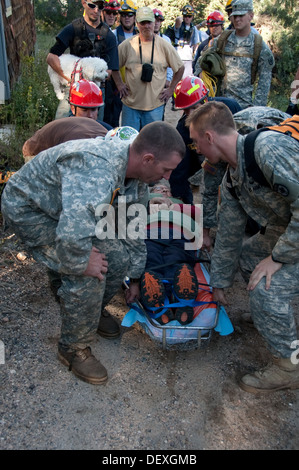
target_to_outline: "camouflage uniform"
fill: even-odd
[[[97,329],[102,309],[117,292],[125,275],[135,278],[141,277],[146,259],[146,248],[143,240],[119,239],[117,223],[115,239],[99,239],[95,232],[99,217],[96,211],[99,204],[110,204],[114,190],[119,189],[117,194],[126,196],[127,207],[133,203],[148,204],[148,185],[132,179],[125,183],[126,170],[128,159],[128,144],[108,142],[99,137],[94,139],[70,141],[42,152],[18,171],[9,181],[2,196],[2,210],[5,220],[30,250],[35,260],[44,263],[50,270],[60,273],[62,282],[59,292],[61,303],[62,324],[60,345],[74,349],[83,349],[89,344]],[[103,282],[96,278],[82,275],[87,266],[92,247],[98,248],[101,253],[105,253],[108,261],[108,272]],[[112,204],[118,221],[119,197],[116,195]],[[125,226],[129,221],[128,216],[124,221]]]
[[[224,56],[227,72],[223,89],[221,95],[229,98],[233,98],[238,102],[242,109],[251,106],[266,106],[271,84],[272,74],[272,70],[274,66],[274,58],[271,51],[263,40],[260,56],[258,60],[258,67],[257,71],[258,79],[255,95],[253,100],[253,85],[251,82],[251,70],[252,58],[237,56]],[[238,54],[253,54],[254,42],[255,34],[251,31],[249,35],[242,40],[242,42],[238,42],[235,31],[229,36],[223,52],[235,52]]]
[[[237,131],[243,135],[247,134],[252,131],[262,127],[274,126],[279,124],[283,121],[291,117],[290,115],[277,109],[265,106],[257,106],[253,107],[247,108],[240,111],[233,116]]]
[[[202,202],[203,206],[203,227],[208,228],[217,227],[217,204],[219,187],[221,183],[227,167],[227,163],[221,161],[215,165],[204,163],[204,190]]]
[[[220,162],[215,165],[207,165],[204,174],[204,182],[205,190],[203,196],[203,227],[208,228],[217,227],[217,210],[218,190],[227,167],[226,162]],[[251,107],[238,112],[233,115],[237,130],[240,134],[244,135],[261,127],[273,126],[278,124],[291,116],[277,109],[263,106],[257,106],[255,107]]]
[[[256,159],[266,178],[275,190],[258,184],[246,173],[244,165],[244,136],[239,136],[237,142],[237,167],[228,169],[237,198],[230,193],[224,177],[221,187],[221,200],[219,212],[219,222],[216,242],[211,265],[211,286],[225,289],[231,285],[239,263],[245,279],[249,277],[258,262],[272,254],[274,260],[283,263],[282,268],[272,276],[270,290],[265,290],[265,279],[264,277],[250,294],[251,313],[256,326],[266,341],[272,353],[287,359],[292,355],[291,342],[297,339],[295,322],[291,304],[292,299],[299,294],[299,141],[274,131],[267,131],[259,135],[255,143],[255,153]],[[247,240],[242,247],[244,230],[248,214],[265,229],[265,234],[259,233]]]
[[[263,40],[262,47],[258,61],[257,74],[257,84],[253,100],[253,92],[254,86],[251,82],[251,66],[253,59],[244,55],[252,55],[254,48],[254,38],[255,34],[251,31],[248,36],[243,38],[241,42],[238,41],[234,30],[227,39],[224,49],[224,53],[234,53],[238,55],[223,55],[222,57],[226,65],[226,76],[222,84],[219,96],[235,99],[242,109],[252,106],[266,106],[272,78],[272,71],[275,61],[271,51]],[[195,71],[195,75],[199,75],[202,71],[197,61]],[[212,51],[217,48],[217,38],[209,50]]]

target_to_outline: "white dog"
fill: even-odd
[[[82,69],[82,75],[80,78],[80,73],[76,73],[74,78],[76,82],[81,78],[84,78],[95,83],[100,87],[101,83],[108,75],[107,69],[108,69],[107,63],[103,59],[96,57],[88,57],[80,58],[70,54],[64,54],[59,57],[62,70],[66,76],[70,78],[75,68],[77,72]],[[56,73],[51,66],[48,66],[48,73],[56,95],[59,100],[63,100],[65,97],[65,93],[68,93],[67,81]]]

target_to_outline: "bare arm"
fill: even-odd
[[[182,65],[178,70],[176,73],[174,73],[171,83],[170,83],[168,88],[163,88],[165,89],[161,92],[159,97],[162,102],[167,102],[168,100],[172,95],[177,84],[181,79],[183,75],[184,71],[184,65]]]
[[[127,85],[122,81],[121,75],[119,70],[115,71],[112,71],[112,77],[118,90],[120,94],[120,98],[122,98],[128,95],[129,93],[129,89]]]
[[[56,55],[52,53],[49,53],[46,59],[47,64],[59,75],[63,78],[69,82],[70,82],[71,78],[64,75],[63,71],[61,67],[59,57]]]

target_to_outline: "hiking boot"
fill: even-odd
[[[164,325],[175,319],[175,317],[171,309],[167,309],[163,314],[156,318],[155,319],[159,324]],[[159,312],[155,311],[155,315],[156,314]]]
[[[140,293],[143,304],[147,307],[152,308],[163,307],[166,295],[164,285],[162,281],[155,273],[150,271],[146,271],[143,275],[141,279],[141,291]]]
[[[189,264],[184,263],[178,268],[175,274],[173,283],[174,291],[178,299],[188,300],[192,300],[196,299],[198,292],[198,284],[197,277],[193,268]]]
[[[176,310],[175,315],[175,319],[182,325],[186,325],[192,322],[193,320],[194,312],[193,307],[189,306],[186,306],[182,307],[178,307]]]
[[[91,349],[92,348],[88,347],[80,350],[72,351],[65,351],[61,348],[58,349],[58,358],[64,365],[68,366],[71,371],[79,378],[84,381],[88,383],[96,385],[105,383],[108,378],[107,371],[100,361],[96,359],[94,355],[91,353]]]
[[[257,393],[261,392],[268,393],[275,391],[286,389],[295,389],[299,388],[299,365],[293,364],[289,358],[275,358],[274,363],[263,370],[254,372],[253,374],[248,374],[243,377],[242,378],[239,384],[242,389],[250,393]]]
[[[120,336],[120,327],[116,320],[104,309],[101,314],[101,315],[97,331],[98,334],[103,337],[109,339],[113,339]]]

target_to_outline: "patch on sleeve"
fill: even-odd
[[[290,201],[295,201],[299,196],[299,183],[297,182],[291,181],[286,180],[286,177],[282,178],[281,176],[273,174],[273,190]]]

